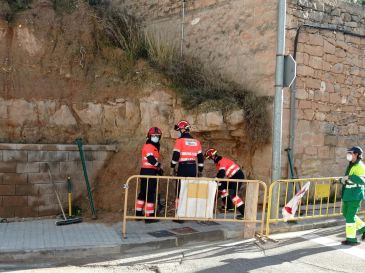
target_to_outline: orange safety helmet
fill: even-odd
[[[182,120],[178,122],[174,127],[174,128],[176,131],[185,130],[187,131],[190,130],[190,126],[189,122],[185,120]]]
[[[206,159],[213,159],[213,157],[217,154],[217,150],[213,148],[210,148],[206,150],[204,155]]]
[[[160,129],[157,127],[151,127],[148,132],[147,134],[147,138],[151,138],[152,135],[159,135],[161,138],[162,133],[161,129]]]

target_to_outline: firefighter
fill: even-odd
[[[173,151],[171,166],[174,175],[181,177],[197,177],[195,176],[201,177],[204,166],[204,158],[201,145],[199,141],[193,138],[190,134],[190,125],[186,120],[181,120],[176,124],[174,128],[177,133],[178,138],[177,139]],[[177,195],[175,203],[175,207],[178,208],[180,185],[180,181],[178,181],[177,186]],[[184,221],[175,221],[181,223]],[[176,165],[178,166],[176,171]],[[197,171],[197,166],[198,168],[198,174]]]
[[[364,242],[365,238],[365,224],[356,214],[361,205],[361,201],[364,197],[365,166],[362,161],[363,155],[363,151],[359,146],[355,146],[347,150],[347,154],[346,159],[350,162],[345,172],[345,176],[338,181],[343,185],[342,190],[342,202],[343,200],[342,213],[346,220],[346,240],[340,242],[345,245],[358,245],[359,243],[356,236],[356,232],[362,234],[361,238]]]
[[[213,161],[218,171],[216,178],[222,179],[226,177],[230,179],[245,179],[245,175],[240,166],[231,160],[222,156],[218,155],[217,150],[213,148],[210,148],[206,150],[204,155],[206,159],[214,160]],[[244,219],[244,211],[245,207],[244,203],[240,197],[238,196],[238,192],[241,186],[242,182],[236,183],[228,183],[225,181],[218,183],[218,192],[222,200],[224,209],[229,210],[233,210],[235,205],[240,214],[235,218],[240,219]]]
[[[161,130],[157,127],[153,127],[148,130],[147,136],[147,140],[142,149],[142,164],[140,172],[140,175],[149,175],[154,176],[159,175],[163,175],[163,171],[161,167],[161,163],[159,162],[160,152],[159,154],[160,146],[160,141],[162,134]],[[146,217],[151,217],[156,216],[156,210],[155,206],[156,198],[156,194],[157,178],[140,178],[140,191],[137,198],[135,207],[136,211],[136,216],[143,216],[143,210]],[[151,223],[159,221],[154,219],[145,219],[145,223]]]

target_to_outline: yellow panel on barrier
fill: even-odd
[[[328,184],[316,184],[315,187],[315,199],[325,198],[329,198],[330,194],[330,185]]]
[[[208,199],[208,184],[189,183],[188,186],[188,198],[195,198]]]

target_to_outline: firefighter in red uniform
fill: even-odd
[[[209,149],[205,151],[205,158],[208,159],[213,160],[218,171],[216,177],[221,179],[226,177],[230,179],[245,179],[244,173],[240,167],[236,163],[229,159],[218,155],[217,150],[213,148],[209,148]],[[224,181],[219,183],[218,190],[224,206],[227,210],[231,210],[236,206],[238,211],[242,214],[237,216],[237,219],[244,219],[244,211],[245,205],[241,198],[238,196],[237,192],[240,188],[242,183],[228,183]]]
[[[149,129],[147,136],[147,140],[142,149],[142,164],[140,172],[140,175],[149,175],[154,176],[159,175],[163,175],[163,171],[161,167],[161,163],[159,162],[160,152],[159,154],[160,146],[160,141],[162,133],[160,129],[156,127],[153,127]],[[156,210],[155,206],[156,198],[156,192],[157,180],[154,178],[140,178],[140,191],[136,201],[136,216],[143,216],[143,209],[145,217],[152,217],[156,215]],[[159,221],[154,219],[145,219],[145,223],[151,223]]]
[[[171,168],[173,169],[173,174],[182,177],[197,177],[197,166],[198,168],[198,176],[200,177],[202,173],[204,166],[204,158],[201,145],[199,141],[193,138],[190,134],[190,125],[186,120],[181,120],[176,124],[174,128],[178,134],[178,139],[176,140],[173,152],[171,164]],[[178,181],[177,186],[178,187],[177,194],[176,202],[175,204],[177,209],[179,200],[180,183]],[[176,172],[176,167],[177,163],[179,165]],[[179,222],[184,222],[182,221],[176,221]]]

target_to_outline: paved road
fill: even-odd
[[[272,237],[279,242],[268,242],[263,244],[255,240],[215,243],[197,246],[193,245],[178,249],[174,249],[151,254],[147,253],[138,256],[119,258],[110,256],[108,261],[106,257],[96,257],[92,259],[72,261],[73,265],[65,265],[52,266],[45,264],[32,266],[39,267],[44,266],[45,268],[18,270],[9,266],[8,270],[15,272],[37,273],[70,272],[130,272],[147,273],[182,272],[221,273],[266,272],[297,273],[308,272],[312,273],[333,272],[364,272],[365,264],[365,241],[361,246],[351,247],[340,246],[340,242],[344,236],[342,227],[337,227],[318,230],[281,234]],[[32,265],[23,264],[24,268]]]

